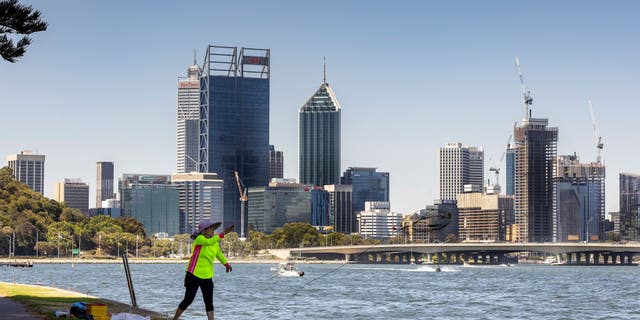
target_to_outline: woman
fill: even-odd
[[[204,221],[199,224],[197,232],[190,236],[194,241],[192,245],[192,255],[186,270],[184,285],[186,289],[184,298],[177,308],[173,319],[177,320],[187,307],[192,303],[199,287],[202,293],[207,316],[209,320],[214,320],[213,293],[213,283],[214,267],[213,269],[214,258],[217,258],[225,267],[227,272],[231,272],[232,268],[220,249],[219,242],[225,235],[233,230],[234,226],[227,227],[223,232],[218,235],[214,235],[214,230],[220,226],[221,222]]]

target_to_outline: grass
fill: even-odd
[[[55,319],[55,310],[68,310],[72,303],[76,302],[97,303],[103,303],[107,305],[107,309],[109,313],[114,314],[125,312],[129,312],[145,316],[150,316],[153,320],[167,319],[164,315],[151,311],[140,309],[131,310],[129,305],[114,301],[86,295],[84,294],[49,287],[30,285],[0,282],[0,295],[21,303],[34,313],[45,316],[49,319]]]

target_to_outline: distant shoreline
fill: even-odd
[[[9,264],[17,261],[20,262],[30,262],[35,265],[38,264],[122,264],[122,259],[115,258],[111,259],[105,258],[72,258],[39,258],[35,259],[35,258],[22,257],[13,259],[5,258],[0,258],[0,265]],[[163,258],[136,258],[128,257],[129,264],[186,264],[189,259]],[[228,258],[229,262],[233,264],[277,264],[286,260],[276,258],[272,259],[240,259]],[[295,260],[295,263],[300,264],[341,264],[346,261],[340,260]]]

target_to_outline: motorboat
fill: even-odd
[[[304,274],[304,272],[295,268],[293,262],[283,262],[279,264],[277,268],[272,268],[272,271],[275,271],[275,275],[279,277],[302,277]]]
[[[545,260],[544,259],[544,264],[557,264],[557,262],[558,262],[556,257],[554,256],[547,256]]]

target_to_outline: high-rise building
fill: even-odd
[[[15,179],[27,185],[31,189],[41,194],[44,194],[44,171],[45,155],[38,155],[29,150],[24,150],[17,154],[7,156],[8,165],[12,172]]]
[[[619,187],[620,211],[619,215],[620,227],[620,239],[626,241],[640,241],[640,175],[628,173],[620,173],[619,178]]]
[[[214,173],[203,173],[192,172],[172,175],[171,180],[178,190],[179,194],[179,206],[180,214],[179,233],[193,233],[200,222],[208,220],[219,221],[223,221],[223,194],[224,182]]]
[[[266,233],[271,233],[277,228],[282,227],[285,223],[298,222],[311,223],[311,188],[306,185],[296,183],[295,179],[275,179],[265,187],[255,187],[249,188],[248,223],[255,230]]]
[[[55,184],[54,189],[54,200],[65,204],[66,207],[78,209],[84,214],[88,214],[89,208],[89,185],[85,183],[80,179],[69,179],[65,178],[65,179]]]
[[[283,164],[284,160],[282,151],[277,151],[273,145],[269,145],[269,180],[276,178],[283,178],[284,173],[283,172]]]
[[[97,170],[96,173],[96,201],[95,205],[99,208],[101,207],[102,201],[115,198],[114,189],[114,166],[113,162],[97,162],[96,165]]]
[[[401,226],[402,217],[402,213],[393,213],[390,209],[390,203],[387,201],[366,201],[364,205],[364,210],[360,211],[356,213],[359,233],[365,238],[382,239],[388,239],[397,236]]]
[[[514,198],[511,196],[503,196],[496,194],[485,194],[477,193],[465,193],[457,195],[458,219],[459,232],[458,233],[458,239],[463,242],[493,242],[504,241],[506,238],[506,229],[510,219],[512,223],[514,213],[513,202]]]
[[[322,187],[314,186],[311,191],[311,224],[314,226],[328,226],[333,225],[329,218],[330,208],[329,193]]]
[[[177,173],[198,172],[198,167],[200,120],[200,77],[201,73],[194,55],[194,64],[187,69],[187,78],[178,78],[177,101]]]
[[[333,91],[327,82],[323,81],[319,88],[299,110],[299,152],[300,182],[317,186],[340,184],[341,142],[341,107]]]
[[[581,164],[578,157],[574,155],[562,155],[557,157],[555,164],[553,182],[552,214],[553,242],[581,241],[601,241],[605,239],[605,202],[605,167],[599,162]]]
[[[465,191],[465,185],[468,190],[478,191],[482,190],[484,179],[484,153],[481,148],[471,147],[465,147],[460,143],[448,143],[439,149],[438,160],[438,181],[439,199],[444,200],[456,200],[456,195]]]
[[[165,233],[171,236],[179,233],[180,220],[179,209],[179,194],[176,186],[170,183],[170,175],[154,175],[124,174],[119,182],[119,191],[121,198],[122,216],[134,218],[143,224],[147,236],[159,233]]]
[[[417,210],[403,217],[402,222],[402,229],[405,237],[411,241],[424,241],[429,243],[438,242],[445,242],[457,239],[458,233],[458,209],[456,204],[456,200],[435,200],[433,205],[427,205],[425,209]]]
[[[268,185],[269,175],[269,101],[270,79],[270,49],[256,49],[231,47],[209,46],[206,53],[200,83],[201,87],[200,132],[200,172],[215,172],[224,182],[224,205],[223,226],[235,225],[237,230],[242,230],[240,196],[234,180],[234,171],[238,172],[240,178],[246,187],[262,187]],[[247,218],[243,229],[247,230]]]
[[[515,148],[513,148],[509,145],[506,151],[506,195],[515,195]]]
[[[514,129],[514,136],[516,153],[515,158],[515,215],[517,228],[520,234],[518,238],[520,242],[552,242],[552,210],[553,178],[554,163],[557,151],[558,129],[553,127],[548,127],[548,119],[525,117],[520,125]]]
[[[355,214],[352,210],[352,185],[325,185],[324,188],[328,193],[329,197],[329,224],[334,227],[334,231],[348,234],[357,232],[357,222]]]
[[[348,167],[341,178],[341,184],[352,185],[352,189],[353,193],[352,198],[352,211],[355,213],[365,210],[364,205],[366,201],[389,201],[389,172],[376,172],[376,168],[354,167]]]

